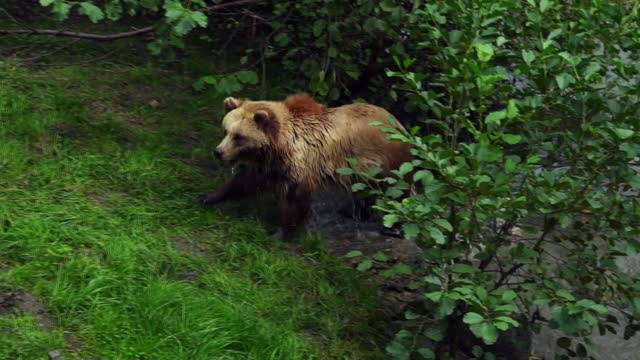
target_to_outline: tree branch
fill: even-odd
[[[80,32],[69,31],[51,30],[29,29],[22,29],[12,30],[0,29],[0,36],[7,35],[16,35],[20,34],[33,35],[42,35],[57,36],[78,38],[101,41],[109,41],[133,37],[154,31],[152,26],[148,26],[143,28],[127,32],[111,34],[104,34],[106,35]]]
[[[102,41],[111,41],[121,39],[129,38],[149,33],[153,31],[153,25],[135,30],[126,32],[110,34],[97,34],[71,31],[31,29],[33,28],[23,29],[0,29],[0,36],[9,35],[18,35],[22,34],[29,35],[43,35],[69,37],[93,40]],[[224,3],[213,5],[202,9],[203,12],[210,12],[227,8],[252,4],[259,2],[261,0],[237,0]],[[9,16],[10,20],[19,26],[24,26],[10,15],[6,10],[2,9],[5,14]]]

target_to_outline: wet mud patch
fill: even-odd
[[[107,191],[103,191],[101,192],[90,192],[86,193],[88,200],[94,205],[104,208],[111,208],[115,207],[117,202],[130,196],[126,192]]]
[[[211,247],[208,245],[204,235],[195,234],[197,235],[192,236],[191,239],[185,236],[170,236],[169,240],[172,246],[177,252],[189,255],[202,257],[206,257]]]
[[[144,121],[142,119],[132,116],[125,107],[117,104],[110,101],[106,102],[99,100],[95,100],[88,105],[87,109],[91,115],[100,117],[101,116],[110,116],[118,120],[122,120],[126,123],[136,126],[144,125]]]
[[[412,240],[386,236],[380,232],[383,228],[381,216],[378,214],[367,220],[360,220],[344,216],[339,213],[338,209],[353,205],[353,201],[347,192],[327,191],[314,196],[311,213],[308,225],[308,230],[320,235],[321,241],[328,253],[355,268],[364,258],[370,258],[376,254],[384,254],[386,262],[375,262],[368,272],[372,275],[371,280],[376,286],[385,306],[385,311],[392,322],[404,320],[403,314],[406,309],[420,300],[420,291],[410,285],[419,277],[415,274],[409,275],[382,276],[383,272],[399,264],[409,265],[419,263],[421,256],[421,250]],[[363,255],[350,258],[344,256],[352,251],[360,251]]]
[[[5,316],[13,314],[27,314],[33,316],[41,328],[46,331],[50,331],[54,329],[55,320],[47,311],[43,304],[39,300],[29,293],[4,289],[0,289],[0,316]]]

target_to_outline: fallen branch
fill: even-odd
[[[22,34],[29,35],[43,35],[69,37],[93,40],[102,41],[111,41],[121,39],[129,38],[145,34],[153,31],[153,26],[146,27],[131,31],[112,34],[97,34],[71,31],[51,30],[34,29],[30,28],[26,29],[0,29],[0,36],[9,35],[18,35]],[[258,2],[261,0],[237,0],[225,3],[213,5],[202,9],[203,12],[208,12],[238,6],[253,4]],[[22,25],[3,9],[2,9],[10,18],[15,23],[18,25]]]
[[[143,28],[127,32],[103,35],[99,34],[79,32],[70,31],[50,30],[28,29],[22,29],[12,30],[0,29],[0,36],[5,35],[16,35],[20,34],[33,35],[44,35],[55,36],[70,37],[102,41],[109,41],[133,37],[148,33],[153,31],[153,26],[149,26]]]

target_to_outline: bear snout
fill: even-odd
[[[218,159],[222,159],[224,153],[223,152],[220,148],[216,148],[214,152],[215,157]]]

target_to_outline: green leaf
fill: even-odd
[[[313,27],[313,33],[314,37],[319,37],[322,33],[324,30],[326,26],[326,24],[325,20],[321,19],[319,19],[315,21]]]
[[[565,73],[561,73],[563,74],[556,75],[555,79],[558,86],[561,90],[562,90],[566,89],[569,85],[575,83],[575,78],[569,74]]]
[[[502,139],[508,144],[512,145],[520,143],[521,139],[522,139],[520,135],[510,134],[503,134]]]
[[[58,1],[53,4],[52,12],[55,14],[55,18],[58,20],[63,20],[67,18],[69,13],[71,9],[71,5],[64,2]]]
[[[413,176],[413,181],[415,182],[422,181],[427,184],[432,182],[434,178],[433,174],[428,170],[420,170],[416,172],[415,172]]]
[[[102,10],[98,7],[89,2],[84,2],[80,4],[80,9],[79,13],[85,15],[89,18],[91,22],[96,23],[103,19],[104,19],[104,14]]]
[[[351,187],[352,192],[356,192],[361,191],[365,189],[366,189],[366,185],[363,183],[354,183]]]
[[[508,102],[507,111],[506,110],[506,115],[508,119],[512,119],[518,116],[519,112],[519,110],[517,106],[516,101],[512,99],[511,98]]]
[[[453,30],[449,32],[449,41],[451,45],[454,45],[459,42],[463,35],[463,32],[459,30]]]
[[[478,43],[474,45],[478,56],[478,59],[482,62],[487,62],[492,58],[494,53],[492,45],[488,43]]]
[[[526,50],[523,50],[522,53],[523,60],[529,65],[535,60],[536,56],[534,52]]]
[[[358,264],[357,269],[358,271],[362,271],[363,272],[369,270],[373,265],[373,261],[369,259],[367,259]]]
[[[363,253],[361,251],[357,250],[353,250],[344,255],[344,257],[349,258],[357,257],[363,255]]]
[[[433,222],[444,229],[449,232],[453,231],[453,228],[449,221],[445,219],[434,219]]]
[[[409,309],[405,311],[404,315],[406,320],[413,320],[417,319],[421,317],[421,314],[417,313],[410,309]]]
[[[275,42],[280,46],[285,47],[289,44],[291,40],[290,36],[286,33],[280,33],[274,37]]]
[[[543,14],[545,12],[552,6],[552,2],[549,0],[541,0],[540,3],[540,10]]]
[[[619,128],[614,128],[614,131],[617,137],[624,140],[634,135],[634,131],[629,129]]]
[[[575,301],[575,297],[568,291],[564,289],[559,289],[556,291],[556,295],[570,301]]]
[[[442,300],[443,293],[440,291],[437,291],[433,292],[424,294],[425,298],[426,298],[436,303],[440,302],[441,298]]]
[[[424,359],[435,359],[435,354],[431,349],[427,348],[420,348],[419,347],[418,352]]]
[[[487,322],[483,322],[481,323],[477,323],[470,326],[471,331],[478,337],[482,339],[485,344],[490,345],[494,344],[496,342],[498,335],[498,331],[496,327],[492,324]]]
[[[476,359],[481,359],[482,355],[483,355],[484,351],[482,348],[482,347],[475,345],[477,346],[473,346],[472,351],[472,352]]]
[[[399,218],[397,215],[393,214],[386,214],[383,218],[383,223],[385,227],[390,228],[394,226],[398,221],[399,223]]]
[[[600,64],[595,62],[591,62],[585,69],[583,73],[583,77],[584,76],[586,80],[589,80],[599,73],[601,69],[601,65]]]
[[[469,312],[465,314],[463,318],[463,322],[470,325],[477,324],[484,322],[485,320],[483,316],[477,313],[473,312]]]
[[[203,13],[199,11],[194,11],[190,15],[197,25],[203,28],[207,27],[208,21],[208,20],[207,16]]]
[[[501,297],[501,300],[505,302],[510,302],[514,300],[517,296],[516,292],[512,290],[508,290],[504,292]]]
[[[406,162],[402,164],[398,170],[398,174],[401,176],[403,176],[412,171],[414,168],[413,164],[408,162]]]
[[[507,115],[506,111],[502,110],[501,111],[491,112],[485,119],[485,124],[491,124],[495,123],[499,125],[501,122],[501,120],[505,119]]]
[[[422,279],[427,283],[439,286],[443,285],[442,284],[441,280],[436,276],[434,275],[427,275]]]
[[[447,296],[445,296],[440,299],[440,302],[437,310],[435,315],[436,319],[442,319],[452,314],[455,309],[455,304],[456,304],[455,300],[452,299]]]
[[[429,326],[424,332],[424,336],[430,340],[438,342],[442,340],[444,336],[442,331],[439,327],[433,326]]]
[[[553,29],[555,30],[551,31],[547,37],[548,40],[552,40],[558,36],[563,32],[563,29],[559,28],[557,29]]]
[[[409,360],[410,356],[410,354],[406,347],[400,343],[396,341],[395,341],[386,347],[386,351],[391,355],[394,360]]]
[[[216,90],[221,94],[227,95],[232,94],[241,90],[242,89],[242,85],[235,76],[226,76],[218,79],[216,86]]]
[[[402,227],[404,236],[408,239],[413,239],[417,236],[419,232],[419,228],[417,224],[410,223],[406,223],[402,225]]]
[[[496,320],[507,323],[515,327],[519,326],[519,323],[515,320],[510,317],[504,316],[499,316],[494,320]]]
[[[392,268],[381,271],[381,275],[387,277],[393,276],[399,274],[409,275],[413,272],[412,271],[411,267],[405,264],[401,263],[396,263]]]
[[[350,168],[340,168],[336,170],[337,173],[343,175],[352,175],[354,174],[354,170]]]
[[[56,0],[40,0],[39,2],[41,6],[47,6],[53,3]]]
[[[183,36],[190,32],[195,26],[195,22],[194,19],[189,16],[182,16],[179,21],[175,24],[173,28],[176,35],[181,36]]]
[[[373,166],[368,169],[366,174],[371,177],[374,177],[382,172],[382,170],[381,168],[376,166]]]
[[[373,259],[374,259],[381,262],[386,262],[388,261],[388,257],[385,254],[381,252],[377,252],[373,255]]]
[[[235,73],[237,77],[242,83],[254,85],[258,83],[258,77],[255,71],[239,71]]]
[[[334,47],[330,47],[328,51],[328,53],[329,57],[333,58],[337,57],[338,53],[337,49]]]
[[[488,294],[487,290],[483,287],[482,286],[478,286],[475,288],[475,292],[480,301],[485,302],[486,302],[487,298],[488,298]]]
[[[444,244],[446,241],[445,237],[441,231],[438,228],[434,227],[430,227],[428,231],[429,233],[430,238],[434,240],[437,244]]]
[[[451,267],[451,270],[456,273],[473,273],[477,270],[472,266],[467,264],[458,263],[460,264],[456,264]]]

